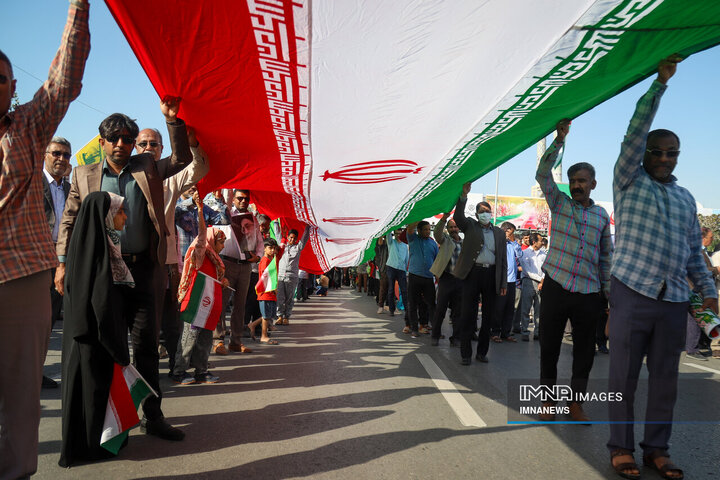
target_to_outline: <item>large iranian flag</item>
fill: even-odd
[[[158,94],[183,96],[181,115],[194,128],[213,164],[199,188],[238,187],[250,189],[261,211],[294,227],[302,222],[316,226],[301,259],[301,268],[312,272],[358,263],[376,236],[396,226],[450,210],[465,182],[475,180],[548,134],[560,118],[574,118],[654,72],[660,59],[677,52],[685,56],[720,43],[720,2],[696,2],[685,0],[312,0],[214,0],[180,1],[106,0]]]

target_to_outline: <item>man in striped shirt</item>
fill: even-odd
[[[586,393],[587,382],[594,358],[596,324],[604,310],[604,304],[609,293],[612,246],[610,232],[610,220],[606,211],[591,200],[590,195],[596,184],[594,167],[587,163],[578,163],[568,169],[570,197],[560,191],[553,178],[551,170],[568,132],[570,121],[564,120],[558,123],[556,137],[539,164],[536,177],[552,213],[551,239],[547,257],[542,268],[546,274],[543,284],[539,331],[541,350],[541,381],[543,385],[554,386],[557,380],[557,366],[565,326],[568,318],[572,325],[573,347],[573,359],[571,385],[573,392]],[[569,402],[570,414],[574,421],[588,421],[580,402]],[[554,415],[544,413],[540,418],[545,421],[554,420]]]
[[[679,359],[684,347],[690,290],[687,281],[688,277],[704,297],[702,308],[718,311],[717,292],[703,256],[700,230],[694,197],[685,189],[680,187],[672,174],[680,152],[680,141],[676,134],[668,130],[649,130],[668,80],[674,75],[679,57],[674,56],[660,62],[657,78],[638,102],[623,142],[614,171],[613,190],[616,226],[616,248],[611,281],[609,335],[611,341],[609,375],[609,391],[622,394],[622,401],[609,403],[610,437],[607,445],[615,468],[621,475],[640,475],[632,455],[634,448],[634,396],[640,370],[646,356],[649,381],[644,438],[640,444],[645,463],[664,473],[665,478],[682,478],[682,471],[669,462],[668,450],[677,391]]]

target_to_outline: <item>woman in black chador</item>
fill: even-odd
[[[64,320],[62,354],[62,443],[60,465],[66,467],[79,462],[113,457],[111,453],[99,445],[115,362],[124,366],[129,364],[128,327],[122,321],[121,310],[122,289],[134,287],[133,279],[120,254],[119,232],[124,226],[126,218],[123,207],[123,197],[108,192],[95,192],[88,195],[80,207],[67,253],[64,301]]]

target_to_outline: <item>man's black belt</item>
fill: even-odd
[[[231,257],[224,255],[220,254],[222,255],[219,255],[223,261],[227,261],[233,263],[239,264],[250,263],[248,260],[242,260]]]
[[[149,256],[146,251],[138,254],[121,254],[122,258],[126,264],[134,264],[143,261],[149,261]]]

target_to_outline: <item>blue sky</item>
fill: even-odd
[[[158,97],[104,3],[94,0],[91,6],[90,24],[91,34],[91,50],[84,77],[82,94],[71,106],[57,133],[69,139],[75,151],[97,134],[97,126],[107,115],[119,111],[136,118],[141,128],[158,127],[164,131],[164,120],[159,110]],[[680,136],[682,152],[675,173],[681,185],[689,189],[703,206],[720,210],[719,185],[715,184],[720,165],[720,95],[716,89],[720,75],[720,48],[716,47],[686,59],[670,81],[653,126],[671,129]],[[29,100],[46,77],[49,65],[58,47],[67,12],[67,2],[60,0],[21,0],[3,6],[3,25],[0,31],[0,47],[13,62],[21,103]],[[593,196],[597,200],[612,201],[612,168],[619,151],[619,146],[637,100],[648,88],[650,80],[646,80],[574,120],[567,142],[563,168],[582,160],[596,166],[598,186]],[[535,150],[534,146],[509,161],[500,168],[500,195],[529,195],[534,182]],[[474,182],[473,193],[495,193],[495,176],[493,172]]]

